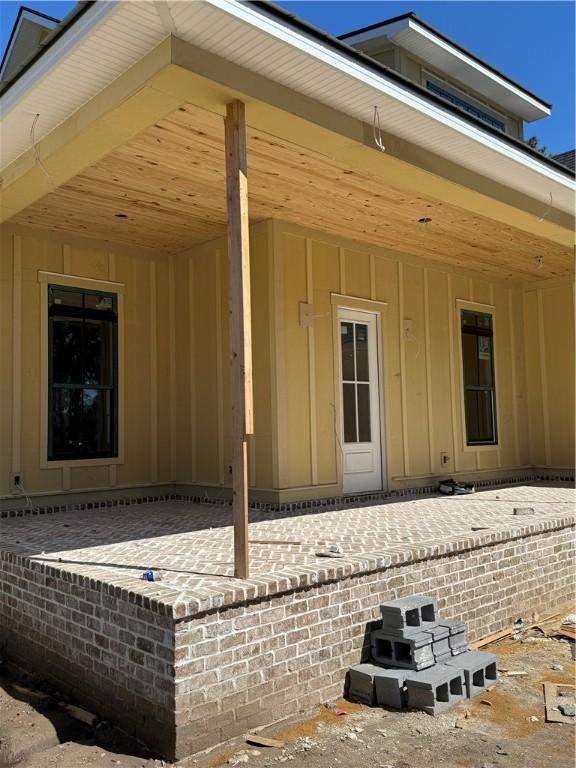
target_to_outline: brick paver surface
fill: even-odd
[[[516,486],[482,491],[470,496],[448,497],[428,497],[383,503],[351,509],[289,512],[251,511],[249,527],[251,578],[247,583],[233,578],[233,533],[230,507],[205,506],[176,501],[41,516],[26,516],[1,520],[1,548],[57,567],[169,603],[212,598],[244,590],[247,596],[269,593],[321,580],[323,569],[349,566],[350,573],[367,562],[397,562],[416,548],[434,546],[472,537],[499,533],[569,516],[575,509],[576,493],[572,488],[557,484]],[[345,556],[341,559],[323,558],[315,554],[339,543]],[[151,568],[161,575],[153,584],[142,581],[142,573]],[[513,515],[514,506],[534,508],[535,515]]]

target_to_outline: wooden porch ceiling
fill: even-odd
[[[427,197],[382,184],[381,179],[291,143],[253,129],[247,129],[250,214],[251,223],[270,218],[278,218],[340,236],[504,278],[534,280],[572,274],[573,262],[569,248]],[[159,122],[13,218],[12,222],[175,253],[226,234],[224,132],[222,116],[188,105]]]

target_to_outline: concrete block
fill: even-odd
[[[407,675],[405,683],[408,707],[421,709],[433,715],[443,712],[464,699],[466,695],[465,679],[463,671],[444,664],[437,664],[429,669]]]
[[[380,706],[385,706],[397,709],[403,709],[406,705],[405,677],[407,673],[405,670],[388,668],[380,668],[380,673],[375,678],[375,687],[376,703]]]
[[[471,698],[497,682],[497,657],[493,654],[480,651],[467,651],[446,662],[446,666],[455,669],[461,670],[464,675],[466,686],[466,694],[468,698]]]
[[[459,654],[465,653],[468,649],[465,632],[460,632],[449,637],[448,640],[449,647],[452,655],[455,656]]]
[[[435,641],[432,644],[432,649],[435,660],[437,662],[441,661],[444,658],[449,658],[453,655],[449,643],[449,637],[441,640]]]
[[[376,664],[414,670],[424,669],[433,665],[435,661],[432,649],[432,636],[428,633],[421,632],[411,634],[402,638],[388,633],[384,630],[377,630],[371,633],[371,651],[372,659]]]
[[[449,643],[449,629],[445,627],[438,626],[424,631],[432,637],[432,648],[434,657],[436,662],[440,662],[446,658],[450,658],[452,654]]]
[[[428,633],[431,634],[433,641],[439,641],[448,638],[450,634],[449,628],[447,627],[438,625],[438,626],[423,630]]]
[[[345,690],[347,697],[354,700],[369,706],[373,706],[376,702],[374,681],[375,675],[381,671],[381,668],[369,663],[363,663],[350,668],[347,675]]]
[[[456,619],[449,619],[439,618],[438,625],[439,627],[448,629],[450,635],[458,634],[464,632],[466,628],[464,622]]]
[[[383,628],[390,630],[392,634],[422,630],[427,628],[436,626],[438,622],[438,612],[436,599],[429,597],[418,595],[395,600],[381,605],[380,608],[383,621]]]
[[[405,698],[404,683],[406,671],[397,669],[380,667],[369,663],[363,663],[350,668],[347,676],[346,687],[346,696],[350,699],[371,706],[378,705],[401,709],[406,705]]]

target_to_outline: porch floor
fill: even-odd
[[[263,596],[425,557],[432,557],[525,534],[535,528],[552,527],[574,515],[576,491],[566,484],[533,484],[484,490],[469,496],[447,497],[423,497],[349,509],[288,512],[251,511],[249,532],[251,579],[243,581],[233,578],[233,533],[230,508],[171,501],[77,512],[62,512],[44,516],[27,515],[3,520],[1,549],[94,582],[135,597],[134,601],[145,606],[151,601],[175,616],[189,615],[242,600]],[[345,556],[335,559],[315,555],[332,544],[340,544]],[[149,568],[160,573],[161,579],[152,583],[142,580],[142,573]],[[533,507],[535,514],[514,516],[514,507]]]

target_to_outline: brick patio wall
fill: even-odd
[[[346,669],[367,657],[370,630],[376,628],[381,602],[418,593],[435,596],[443,616],[465,620],[471,641],[498,631],[521,617],[526,621],[554,612],[556,607],[566,605],[574,595],[574,537],[571,528],[559,528],[478,546],[475,539],[457,543],[451,553],[430,559],[426,548],[412,552],[412,563],[399,563],[385,570],[309,587],[237,607],[223,608],[176,623],[176,696],[177,752],[180,757],[226,740],[259,725],[289,716],[342,696]]]
[[[529,524],[510,531],[480,532],[473,538],[393,554],[387,567],[348,574],[336,559],[326,567],[327,578],[319,583],[308,583],[316,577],[304,574],[300,583],[287,584],[284,592],[225,605],[220,595],[208,599],[217,604],[202,613],[186,616],[185,605],[167,605],[54,567],[28,561],[12,553],[0,553],[0,648],[28,669],[36,669],[91,710],[122,725],[172,760],[225,741],[251,728],[301,712],[342,695],[346,670],[365,656],[369,632],[379,619],[378,605],[385,600],[417,593],[434,595],[444,616],[464,619],[471,640],[499,630],[521,617],[527,621],[563,606],[573,597],[573,520],[566,518]],[[330,579],[331,569],[342,576]]]
[[[143,608],[135,602],[137,597],[92,580],[82,579],[74,574],[31,562],[9,553],[0,552],[0,653],[14,660],[27,670],[34,670],[101,717],[116,722],[146,742],[153,730],[157,748],[167,755],[174,749],[174,639],[172,618]]]

